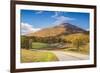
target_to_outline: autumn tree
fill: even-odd
[[[77,51],[80,51],[80,46],[84,45],[85,43],[82,38],[74,38],[72,42],[74,46],[75,46]]]

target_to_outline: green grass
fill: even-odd
[[[46,52],[34,51],[22,49],[21,52],[21,61],[22,63],[35,62],[45,62],[54,61],[58,61],[57,57],[52,53],[50,52]]]
[[[32,47],[33,49],[37,49],[48,48],[49,46],[49,45],[45,43],[35,42],[32,43]]]

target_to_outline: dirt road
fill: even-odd
[[[89,56],[88,55],[84,55],[82,54],[69,52],[59,51],[50,51],[55,54],[60,61],[64,61],[73,60],[84,60],[89,59]]]

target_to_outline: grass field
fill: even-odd
[[[22,63],[35,62],[45,62],[54,61],[58,61],[57,57],[52,53],[51,52],[47,52],[33,51],[29,50],[21,49],[21,61]]]
[[[89,43],[87,43],[87,44],[79,47],[80,49],[81,50],[77,51],[76,47],[71,44],[70,43],[70,48],[61,49],[59,50],[70,51],[84,54],[89,54]],[[32,44],[32,49],[42,49],[40,50],[50,48],[50,45],[46,43],[34,42]],[[68,46],[69,46],[69,45],[68,44]],[[55,49],[55,48],[54,47],[54,49]]]
[[[44,43],[37,42],[33,42],[32,44],[32,48],[35,49],[41,49],[48,48],[50,46],[48,44]]]

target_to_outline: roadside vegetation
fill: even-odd
[[[45,62],[54,61],[58,61],[57,57],[52,53],[51,52],[47,52],[35,51],[23,49],[21,49],[21,61],[22,63],[33,62]]]

